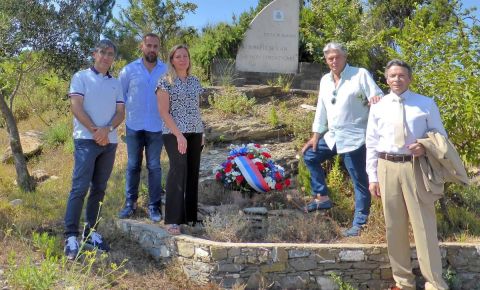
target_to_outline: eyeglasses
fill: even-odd
[[[332,94],[333,94],[333,96],[331,100],[331,104],[334,105],[336,102],[337,90],[335,89]]]
[[[106,57],[104,56],[111,58],[113,58],[115,55],[115,53],[110,51],[111,52],[107,52],[103,50],[98,50],[98,52],[101,56]]]

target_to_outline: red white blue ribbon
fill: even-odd
[[[269,191],[270,189],[267,183],[261,174],[257,167],[252,161],[252,160],[245,156],[238,156],[233,160],[237,165],[248,184],[255,190],[262,193]]]

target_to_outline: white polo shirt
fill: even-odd
[[[88,69],[77,72],[73,77],[71,81],[69,92],[70,97],[74,95],[83,97],[83,106],[84,110],[89,116],[95,125],[99,127],[105,127],[110,126],[116,111],[117,104],[124,103],[120,81],[113,77],[108,73],[104,75],[100,73],[93,67]],[[74,122],[73,135],[74,139],[93,139],[93,134],[74,117]],[[115,128],[108,136],[111,143],[117,143],[117,132]]]

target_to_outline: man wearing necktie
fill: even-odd
[[[367,129],[366,141],[367,153],[367,170],[369,181],[369,190],[374,197],[381,197],[384,211],[388,251],[393,275],[396,285],[392,289],[415,289],[415,277],[412,271],[410,256],[410,245],[408,231],[408,222],[410,218],[416,245],[418,259],[421,271],[426,280],[425,289],[449,289],[442,277],[442,266],[440,252],[438,244],[436,219],[434,201],[424,201],[419,198],[415,177],[412,160],[425,154],[425,148],[416,140],[424,137],[427,132],[434,130],[446,137],[446,133],[442,123],[438,108],[431,98],[410,91],[409,86],[412,80],[412,70],[408,64],[399,60],[392,60],[386,65],[385,76],[391,91],[379,102],[371,108]]]
[[[368,180],[365,168],[365,134],[368,120],[369,104],[377,102],[383,94],[368,71],[362,68],[347,65],[347,54],[345,48],[340,44],[332,42],[326,45],[323,50],[326,62],[330,69],[329,73],[323,76],[321,80],[315,117],[312,127],[312,137],[305,145],[302,150],[304,161],[310,172],[313,199],[304,209],[308,212],[323,209],[328,209],[332,207],[332,203],[328,195],[328,191],[325,180],[325,175],[321,165],[325,161],[339,154],[342,158],[353,184],[355,199],[355,211],[352,226],[344,232],[344,236],[359,236],[362,227],[366,224],[370,211],[371,198],[368,188]]]

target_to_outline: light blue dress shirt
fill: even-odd
[[[333,77],[331,72],[323,76],[320,82],[320,86],[316,112],[314,121],[312,127],[312,132],[325,133],[324,140],[331,150],[336,144],[337,154],[346,153],[356,150],[364,144],[368,118],[369,109],[368,102],[374,96],[383,96],[383,93],[377,85],[368,71],[362,68],[352,67],[347,64],[341,74],[341,78],[336,88]]]
[[[159,60],[150,73],[143,63],[143,59],[139,58],[125,66],[121,71],[119,75],[119,79],[122,86],[126,109],[126,126],[131,129],[136,131],[143,130],[151,132],[158,132],[162,131],[163,123],[159,113],[155,91],[158,80],[167,72],[167,66]]]

